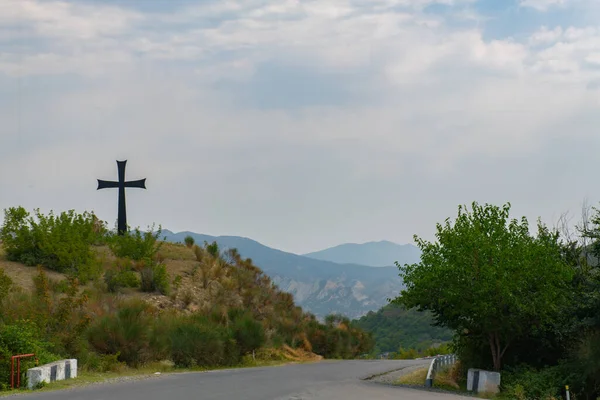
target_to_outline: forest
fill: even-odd
[[[372,334],[375,341],[374,354],[389,353],[398,353],[402,350],[413,350],[417,353],[422,353],[431,348],[435,348],[452,340],[452,331],[447,328],[431,325],[435,322],[430,312],[419,312],[414,309],[407,309],[400,305],[393,303],[387,305],[375,312],[371,312],[357,320],[353,321],[356,326]]]

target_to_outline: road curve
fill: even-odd
[[[414,365],[428,365],[429,360],[354,360],[352,361],[324,361],[316,363],[290,365],[275,367],[224,370],[196,373],[187,373],[165,374],[153,379],[112,384],[96,385],[63,391],[35,393],[17,397],[21,399],[70,400],[163,400],[192,399],[215,400],[310,400],[317,399],[340,400],[386,400],[391,399],[418,400],[457,399],[464,398],[459,396],[386,386],[363,380],[363,378]]]

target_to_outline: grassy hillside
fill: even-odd
[[[0,388],[6,388],[9,375],[9,355],[34,352],[42,363],[64,358],[77,358],[83,371],[115,371],[125,367],[136,368],[159,362],[184,368],[254,365],[259,361],[331,358],[352,358],[370,350],[372,342],[369,335],[351,326],[348,318],[332,315],[322,324],[294,303],[292,295],[282,291],[249,259],[242,258],[235,249],[222,251],[216,243],[202,246],[167,243],[157,240],[160,234],[133,232],[122,237],[111,233],[90,214],[63,213],[58,216],[37,214],[32,216],[22,208],[6,210],[4,224],[0,232],[0,302],[3,312],[0,316]],[[23,369],[30,367],[33,361],[25,361]]]
[[[419,312],[413,309],[407,310],[401,306],[393,304],[389,304],[376,312],[372,312],[353,322],[354,325],[368,332],[372,333],[376,347],[375,352],[395,352],[401,349],[414,349],[418,351],[422,351],[432,346],[452,340],[452,332],[445,328],[432,326],[433,320],[429,313]]]
[[[216,242],[223,248],[236,248],[243,257],[250,258],[258,265],[284,290],[293,294],[296,301],[306,310],[321,318],[331,313],[340,313],[355,319],[386,304],[386,299],[399,293],[403,286],[396,267],[386,267],[376,268],[355,264],[339,264],[328,261],[324,261],[285,252],[265,246],[251,239],[233,236],[222,236],[216,237],[188,232],[173,233],[165,230],[162,235],[169,241],[182,243],[187,236],[193,237],[197,243]]]

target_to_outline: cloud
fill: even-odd
[[[520,7],[527,7],[535,9],[539,11],[546,11],[553,7],[563,7],[571,3],[572,4],[577,0],[520,0]]]
[[[522,31],[492,35],[486,25],[493,17],[450,20],[453,15],[473,16],[475,1],[421,0],[216,1],[171,3],[163,9],[143,10],[130,1],[112,5],[95,2],[7,0],[0,5],[0,87],[6,95],[0,95],[0,176],[6,196],[0,206],[23,204],[28,207],[96,209],[107,220],[116,214],[112,193],[95,193],[95,177],[109,179],[115,175],[114,159],[129,159],[128,176],[148,178],[149,191],[129,194],[131,223],[141,226],[160,221],[169,229],[192,229],[209,233],[242,234],[292,250],[305,251],[345,241],[384,239],[410,242],[413,233],[430,234],[435,223],[455,213],[456,204],[476,200],[521,204],[515,211],[548,218],[568,206],[576,206],[585,194],[600,195],[584,171],[597,169],[589,153],[597,138],[600,29],[575,21],[547,20],[542,26],[528,25]],[[552,3],[525,1],[520,5],[548,10]],[[558,190],[557,185],[573,185],[569,179],[579,182],[572,190]]]

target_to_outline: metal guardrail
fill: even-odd
[[[456,355],[450,354],[451,355],[436,356],[432,361],[429,368],[425,383],[425,387],[429,388],[433,386],[433,380],[435,379],[435,375],[441,368],[445,367],[450,366],[456,363],[457,359]]]

